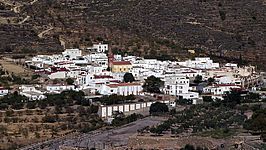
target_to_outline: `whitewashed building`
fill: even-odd
[[[165,82],[164,93],[170,95],[181,97],[184,99],[195,99],[199,98],[199,94],[195,92],[190,92],[189,89],[189,80],[186,76],[182,75],[174,75],[170,76],[166,76],[164,80],[165,80]]]
[[[203,93],[207,94],[216,95],[223,95],[227,93],[225,92],[229,92],[233,89],[241,89],[241,87],[233,84],[218,84],[216,85],[208,86],[204,88],[203,89]]]
[[[19,94],[28,98],[30,99],[28,100],[32,100],[32,101],[45,99],[47,97],[43,94],[45,93],[41,91],[36,89],[35,86],[31,85],[23,85],[19,87],[20,91]]]
[[[9,92],[9,90],[3,87],[0,87],[0,96],[4,96],[8,94]]]
[[[56,71],[58,72],[53,72],[49,73],[48,77],[51,79],[65,79],[67,76],[67,71]]]
[[[45,88],[48,93],[61,93],[62,91],[71,90],[75,90],[75,85],[47,85]]]
[[[89,47],[86,49],[92,52],[96,51],[96,52],[100,53],[104,53],[104,52],[108,51],[108,44],[104,44],[101,43],[97,44],[93,44],[93,46],[91,47]]]
[[[123,95],[125,96],[133,94],[134,95],[141,95],[142,89],[143,91],[142,84],[138,83],[118,83],[116,84],[112,84],[102,85],[102,87],[100,89],[99,93],[103,95],[113,95],[111,94]]]
[[[184,62],[178,62],[179,65],[188,67],[192,68],[201,69],[209,69],[218,68],[220,67],[219,63],[214,63],[213,60],[212,60],[208,57],[196,57],[195,60],[188,60]]]
[[[104,53],[93,53],[91,54],[85,56],[85,57],[89,62],[94,63],[99,65],[105,69],[108,67],[108,58],[106,54]]]
[[[77,58],[82,56],[82,51],[78,49],[66,49],[63,53],[62,51],[62,55],[67,58],[72,59],[77,59]]]

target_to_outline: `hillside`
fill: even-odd
[[[92,42],[105,41],[112,43],[113,49],[132,52],[137,55],[145,55],[151,57],[182,58],[190,56],[186,49],[195,49],[199,52],[204,54],[239,58],[240,56],[244,59],[257,63],[261,63],[266,62],[265,45],[266,47],[266,3],[262,0],[253,1],[247,0],[232,1],[216,0],[189,0],[185,1],[179,0],[94,0],[91,1],[83,0],[3,0],[1,7],[1,18],[9,18],[9,21],[1,21],[0,29],[4,36],[0,37],[1,46],[1,50],[16,48],[18,50],[24,47],[28,48],[34,45],[33,50],[51,51],[58,51],[63,49],[63,46],[68,47],[85,47],[91,45]]]

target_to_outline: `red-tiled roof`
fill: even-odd
[[[220,78],[226,76],[224,75],[221,75],[217,76],[213,76],[216,78]]]
[[[128,61],[113,61],[112,64],[115,65],[130,65],[132,64]]]
[[[184,73],[197,73],[193,71],[184,71],[186,72],[181,72]]]
[[[3,87],[0,87],[0,90],[9,90]]]
[[[110,82],[114,82],[119,83],[121,81],[117,80],[110,80]]]
[[[75,64],[72,62],[66,61],[63,61],[59,62],[54,63],[60,65],[69,64]]]
[[[138,86],[142,84],[139,83],[121,83],[117,84],[112,84],[106,85],[112,88],[115,88],[121,86]]]

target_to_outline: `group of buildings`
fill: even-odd
[[[58,93],[64,90],[85,90],[92,94],[96,94],[109,95],[113,94],[124,95],[142,95],[144,94],[142,86],[146,78],[150,76],[154,76],[159,78],[165,83],[161,90],[165,94],[185,99],[191,99],[195,100],[200,99],[202,95],[206,95],[222,99],[222,96],[227,92],[233,89],[246,89],[250,87],[255,86],[261,81],[261,75],[255,71],[253,66],[238,67],[237,64],[233,64],[229,63],[225,64],[214,63],[209,57],[198,57],[193,60],[188,60],[183,62],[171,61],[161,61],[154,59],[145,59],[141,57],[133,56],[128,56],[114,55],[106,44],[99,43],[82,51],[79,49],[66,49],[62,54],[50,55],[38,55],[25,62],[31,67],[36,68],[35,73],[51,80],[72,78],[74,81],[74,85],[51,84],[38,87],[31,85],[21,86],[20,90],[22,95],[26,96],[34,100],[39,99],[43,99],[45,93]],[[203,81],[211,78],[215,81],[210,84],[193,84],[193,82],[197,76],[201,76]],[[124,73],[132,73],[136,81],[132,83],[124,83],[123,81]]]

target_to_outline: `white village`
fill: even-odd
[[[209,97],[213,100],[223,100],[224,95],[232,90],[243,90],[256,91],[263,82],[263,73],[256,72],[256,68],[252,66],[241,66],[231,63],[222,64],[216,63],[208,57],[197,57],[193,60],[188,60],[180,62],[176,61],[162,61],[154,59],[146,59],[142,57],[132,56],[124,56],[113,54],[109,45],[100,43],[83,50],[77,49],[66,49],[62,54],[46,55],[38,55],[33,57],[25,62],[29,68],[33,68],[35,73],[42,77],[44,84],[38,85],[21,85],[19,88],[19,94],[27,97],[32,101],[41,100],[46,98],[46,94],[60,93],[67,90],[80,91],[84,91],[90,100],[104,96],[117,95],[126,96],[133,95],[138,96],[139,100],[132,104],[132,102],[107,106],[101,104],[98,114],[104,118],[112,117],[113,113],[117,111],[125,113],[131,113],[148,107],[156,101],[160,101],[174,107],[177,101],[184,101],[193,104],[201,104],[204,97]],[[143,87],[148,78],[158,79],[163,83],[159,90],[153,93]],[[0,92],[2,96],[7,94],[11,91],[2,87]],[[153,98],[150,99],[141,98],[146,96]],[[69,80],[71,82],[57,82]]]

